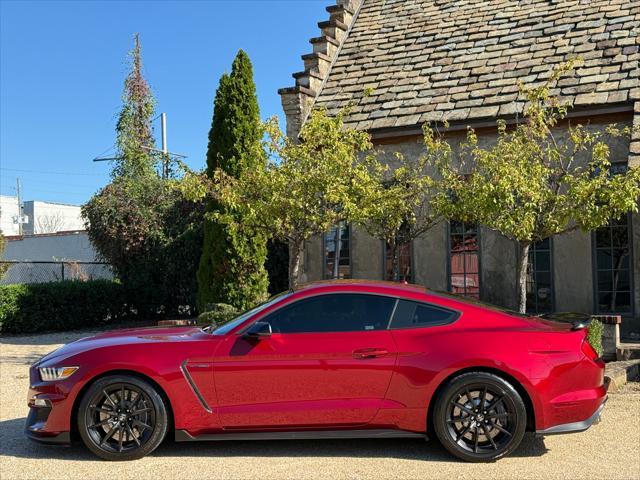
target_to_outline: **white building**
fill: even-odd
[[[29,235],[81,230],[85,229],[84,223],[81,217],[81,207],[76,205],[38,201],[25,201],[23,204],[23,214],[27,216],[27,223],[23,225],[23,233]]]
[[[0,231],[6,236],[19,235],[19,230],[16,220],[19,214],[19,206],[17,197],[13,196],[0,195]]]
[[[81,216],[81,207],[76,205],[32,200],[23,202],[22,214],[24,220],[22,234],[27,235],[43,234],[83,230],[85,226]],[[16,196],[0,196],[0,228],[5,236],[14,236],[20,234],[18,220],[20,214],[18,200]]]

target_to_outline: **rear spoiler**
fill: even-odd
[[[584,329],[589,327],[593,319],[590,315],[580,313],[566,312],[560,312],[554,313],[540,315],[540,317],[548,320],[567,323],[570,323],[572,327],[571,329],[575,331]]]

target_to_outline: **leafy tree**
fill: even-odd
[[[111,264],[117,276],[131,294],[130,302],[140,311],[149,315],[186,313],[194,309],[196,286],[195,276],[202,243],[202,219],[205,211],[202,203],[194,203],[186,200],[166,182],[155,176],[141,182],[128,178],[118,178],[98,192],[81,210],[86,221],[89,238],[103,259]]]
[[[359,201],[361,208],[356,211],[356,219],[371,236],[382,240],[388,244],[391,251],[393,281],[400,281],[399,260],[399,248],[403,245],[411,242],[425,233],[443,219],[433,204],[437,191],[442,188],[441,182],[433,178],[430,173],[441,158],[447,158],[451,153],[450,146],[428,129],[425,133],[425,153],[417,159],[408,159],[399,153],[395,155],[396,159],[395,166],[380,162],[379,157],[371,157],[369,188],[365,190]]]
[[[0,231],[0,262],[3,258],[3,254],[6,247],[6,240],[1,230]],[[5,263],[0,263],[0,279],[2,278],[8,269],[9,268],[9,264]]]
[[[154,112],[155,102],[149,86],[142,72],[141,46],[138,33],[134,37],[134,49],[129,53],[131,65],[131,69],[125,80],[122,98],[123,106],[118,118],[116,129],[117,135],[116,144],[119,154],[112,172],[113,177],[121,176],[134,178],[153,175],[155,173],[153,156],[149,149],[154,147],[154,142],[151,123]]]
[[[301,131],[300,140],[287,138],[282,133],[275,119],[264,124],[267,137],[266,146],[270,160],[264,168],[257,168],[246,172],[239,178],[234,178],[218,168],[212,180],[188,172],[179,187],[189,198],[198,199],[210,195],[225,205],[243,212],[241,223],[235,228],[257,229],[266,232],[270,237],[288,242],[289,248],[289,286],[293,287],[299,282],[301,258],[305,241],[328,230],[339,221],[354,218],[359,202],[369,187],[370,179],[369,168],[371,164],[369,157],[361,157],[362,153],[371,149],[370,137],[367,133],[344,127],[344,111],[332,118],[322,109],[313,112]]]
[[[567,107],[549,95],[550,88],[560,76],[572,68],[571,62],[556,70],[551,78],[541,86],[523,91],[528,100],[524,121],[511,129],[502,121],[498,122],[498,138],[494,145],[481,147],[474,131],[469,129],[466,141],[461,150],[459,162],[452,162],[450,157],[439,162],[440,172],[450,189],[439,194],[437,200],[438,207],[447,217],[467,221],[476,221],[519,243],[518,280],[517,284],[520,312],[526,312],[526,273],[529,249],[532,244],[546,238],[579,229],[586,231],[595,229],[629,211],[637,211],[640,194],[640,168],[630,168],[626,174],[612,174],[608,136],[628,135],[631,130],[611,125],[599,132],[582,125],[568,125],[568,138],[561,140],[555,127],[566,116]]]
[[[135,35],[135,48],[131,51],[132,68],[125,82],[123,105],[116,127],[117,143],[120,156],[113,166],[112,181],[92,197],[82,209],[89,237],[101,257],[112,265],[114,271],[130,295],[129,303],[138,313],[147,315],[188,313],[195,309],[196,273],[202,245],[202,220],[204,216],[204,204],[188,201],[167,182],[160,178],[154,168],[153,158],[146,147],[153,147],[151,124],[154,101],[146,81],[142,75],[142,63],[139,37]]]
[[[225,303],[239,309],[245,309],[266,296],[268,279],[264,266],[267,253],[265,233],[245,227],[239,228],[243,223],[243,209],[221,204],[213,198],[207,205],[208,214],[205,224],[204,243],[197,276],[198,282],[198,306],[202,310],[206,304]],[[207,173],[212,177],[217,169],[234,178],[241,178],[247,172],[264,168],[265,156],[261,148],[262,131],[251,62],[245,52],[240,49],[233,63],[231,74],[222,76],[216,95],[207,154]]]

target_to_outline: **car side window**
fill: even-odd
[[[362,294],[327,294],[298,301],[271,314],[261,321],[269,322],[274,333],[303,333],[365,331],[386,329],[396,300],[390,297]]]
[[[416,302],[404,300],[400,300],[395,310],[391,323],[390,328],[394,329],[415,328],[443,325],[450,323],[456,320],[458,316],[457,312],[432,305]]]

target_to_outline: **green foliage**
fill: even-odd
[[[602,343],[602,339],[604,328],[604,326],[599,320],[593,319],[588,328],[587,339],[590,344],[598,354],[600,356],[602,356],[603,350]]]
[[[399,281],[399,247],[412,241],[425,233],[443,218],[433,204],[438,192],[445,187],[430,174],[441,158],[448,158],[451,152],[450,146],[445,142],[432,137],[425,137],[425,151],[418,159],[408,159],[399,153],[395,154],[395,162],[391,165],[381,162],[378,156],[370,157],[369,167],[370,177],[362,184],[366,187],[361,189],[359,203],[362,208],[355,210],[354,220],[362,225],[369,234],[386,242],[390,247],[395,281]]]
[[[154,113],[155,101],[148,84],[142,74],[142,68],[141,47],[138,34],[134,38],[134,49],[130,52],[131,64],[131,70],[125,80],[122,97],[123,105],[116,125],[117,137],[116,144],[118,149],[119,159],[115,163],[112,173],[113,177],[123,176],[132,178],[149,176],[155,173],[154,166],[155,162],[152,154],[147,148],[154,148],[154,143],[151,122]]]
[[[198,325],[211,325],[214,327],[224,324],[238,316],[240,312],[231,305],[220,303],[210,304],[205,306],[205,311],[198,316]]]
[[[0,230],[0,260],[3,260],[3,257],[4,251],[6,247],[6,240],[2,232]],[[9,268],[9,264],[0,264],[0,279],[2,278],[8,269]]]
[[[196,271],[202,243],[202,220],[204,213],[202,202],[194,203],[186,200],[166,182],[154,175],[142,182],[126,177],[117,178],[90,199],[82,209],[90,239],[102,258],[113,266],[115,272],[127,290],[134,294],[139,312],[150,316],[187,313],[195,309]]]
[[[449,218],[480,223],[520,243],[520,251],[518,291],[520,299],[520,311],[524,312],[526,305],[525,279],[527,256],[530,245],[553,235],[561,234],[580,228],[586,231],[595,229],[631,210],[637,211],[640,194],[640,168],[631,168],[626,174],[611,175],[609,138],[631,134],[629,129],[610,126],[604,130],[594,130],[581,125],[568,125],[568,138],[557,138],[561,131],[554,127],[566,116],[567,107],[549,95],[550,89],[560,76],[571,70],[573,64],[569,63],[558,69],[544,85],[521,92],[528,100],[524,121],[510,129],[502,120],[498,124],[498,138],[494,144],[487,146],[480,145],[475,132],[470,129],[460,152],[460,160],[454,163],[451,155],[438,159],[439,170],[448,188],[437,196],[436,203],[441,212]],[[427,126],[424,133],[427,140],[437,138],[432,129]]]
[[[58,330],[67,330],[81,328],[92,328],[110,324],[122,319],[135,317],[135,313],[130,302],[132,300],[122,285],[116,282],[104,280],[82,281],[68,281],[48,283],[9,285],[0,285],[0,333],[29,333]]]
[[[197,276],[198,282],[197,303],[201,310],[207,303],[224,302],[240,309],[248,308],[266,297],[268,279],[264,265],[267,252],[265,234],[250,227],[243,221],[243,210],[222,204],[215,200],[209,200],[204,230],[204,243]],[[240,178],[247,172],[263,168],[265,159],[261,144],[262,131],[251,62],[245,52],[240,49],[233,63],[231,74],[222,75],[216,96],[207,154],[207,172],[211,177],[218,169],[231,177]]]
[[[178,187],[188,198],[197,199],[205,195],[212,196],[227,208],[241,212],[241,216],[232,219],[226,218],[227,224],[237,223],[238,230],[248,228],[266,232],[270,237],[289,242],[289,285],[293,286],[298,282],[300,259],[304,242],[313,236],[322,234],[339,221],[353,217],[370,176],[368,157],[361,158],[360,154],[372,148],[368,133],[344,127],[343,112],[334,117],[329,117],[323,109],[313,112],[301,132],[300,140],[287,138],[282,133],[276,121],[272,119],[264,125],[267,139],[264,145],[270,155],[270,160],[265,167],[248,170],[239,179],[229,175],[221,169],[216,170],[213,179],[188,173]],[[214,213],[214,218],[221,219],[222,215]]]

